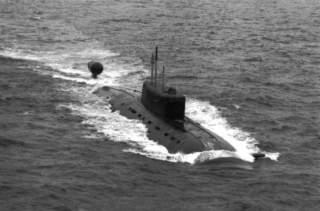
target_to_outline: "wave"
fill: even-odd
[[[21,141],[10,139],[3,137],[0,136],[0,147],[6,147],[15,146],[22,147],[26,146],[26,142],[25,144],[23,141]]]

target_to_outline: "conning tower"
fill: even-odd
[[[177,93],[176,89],[169,87],[165,87],[165,77],[164,73],[165,69],[163,65],[162,77],[162,81],[159,85],[158,70],[158,46],[155,50],[151,57],[151,75],[150,80],[146,80],[143,84],[141,100],[144,106],[151,112],[160,117],[168,120],[172,120],[178,123],[184,121],[185,108],[185,104],[186,98],[182,95]]]

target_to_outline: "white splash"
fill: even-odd
[[[209,104],[209,102],[203,102],[193,99],[187,99],[186,110],[186,115],[190,118],[199,123],[204,127],[209,130],[215,133],[231,144],[236,150],[237,156],[246,161],[253,162],[255,158],[251,154],[260,151],[255,145],[258,143],[246,133],[237,128],[233,128],[227,123],[226,119],[222,118],[217,108]]]
[[[143,74],[147,72],[141,65],[134,64],[134,67],[127,64],[123,64],[115,59],[120,54],[109,51],[93,47],[96,45],[90,45],[90,48],[86,47],[82,48],[74,47],[68,51],[63,50],[47,51],[33,51],[14,48],[10,48],[0,51],[0,55],[12,58],[29,60],[41,63],[53,69],[48,70],[39,65],[35,70],[42,74],[46,74],[51,75],[55,78],[59,78],[80,83],[85,83],[89,85],[98,85],[102,86],[109,85],[120,85],[122,82],[122,78],[134,72],[139,72]],[[91,75],[87,67],[87,63],[92,60],[101,62],[104,67],[103,73],[99,76],[98,80],[91,79]],[[132,81],[139,81],[138,76],[133,76]],[[131,82],[126,85],[134,87],[138,85]]]
[[[186,116],[201,124],[202,126],[223,138],[225,140],[233,146],[236,150],[235,154],[224,151],[220,156],[234,157],[250,162],[254,161],[253,153],[263,153],[269,158],[273,160],[277,160],[279,153],[275,153],[263,152],[257,147],[258,142],[253,138],[251,137],[249,133],[245,132],[238,128],[230,126],[225,118],[222,117],[218,109],[212,105],[208,102],[201,101],[194,99],[187,99],[186,108]]]

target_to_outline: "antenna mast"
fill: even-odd
[[[151,84],[153,84],[154,72],[154,55],[152,52],[151,61]]]
[[[156,46],[155,51],[155,81],[154,79],[155,83],[155,87],[157,87],[157,68],[158,54],[158,46]]]
[[[162,90],[164,93],[165,85],[165,67],[163,64],[162,78]]]

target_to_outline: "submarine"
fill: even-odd
[[[165,67],[162,68],[162,74],[158,74],[158,48],[157,46],[151,56],[151,75],[143,83],[142,90],[129,89],[120,87],[104,86],[94,91],[94,93],[107,99],[111,106],[112,111],[119,111],[120,114],[130,119],[136,119],[141,121],[146,126],[148,138],[167,148],[168,152],[173,153],[183,153],[187,154],[212,150],[226,150],[232,152],[237,151],[234,147],[218,135],[200,125],[200,124],[185,116],[186,97],[182,94],[172,87],[166,86],[165,79]],[[251,155],[256,159],[266,156],[262,153],[255,153]],[[89,68],[92,73],[95,70]],[[90,67],[93,67],[92,62]]]

